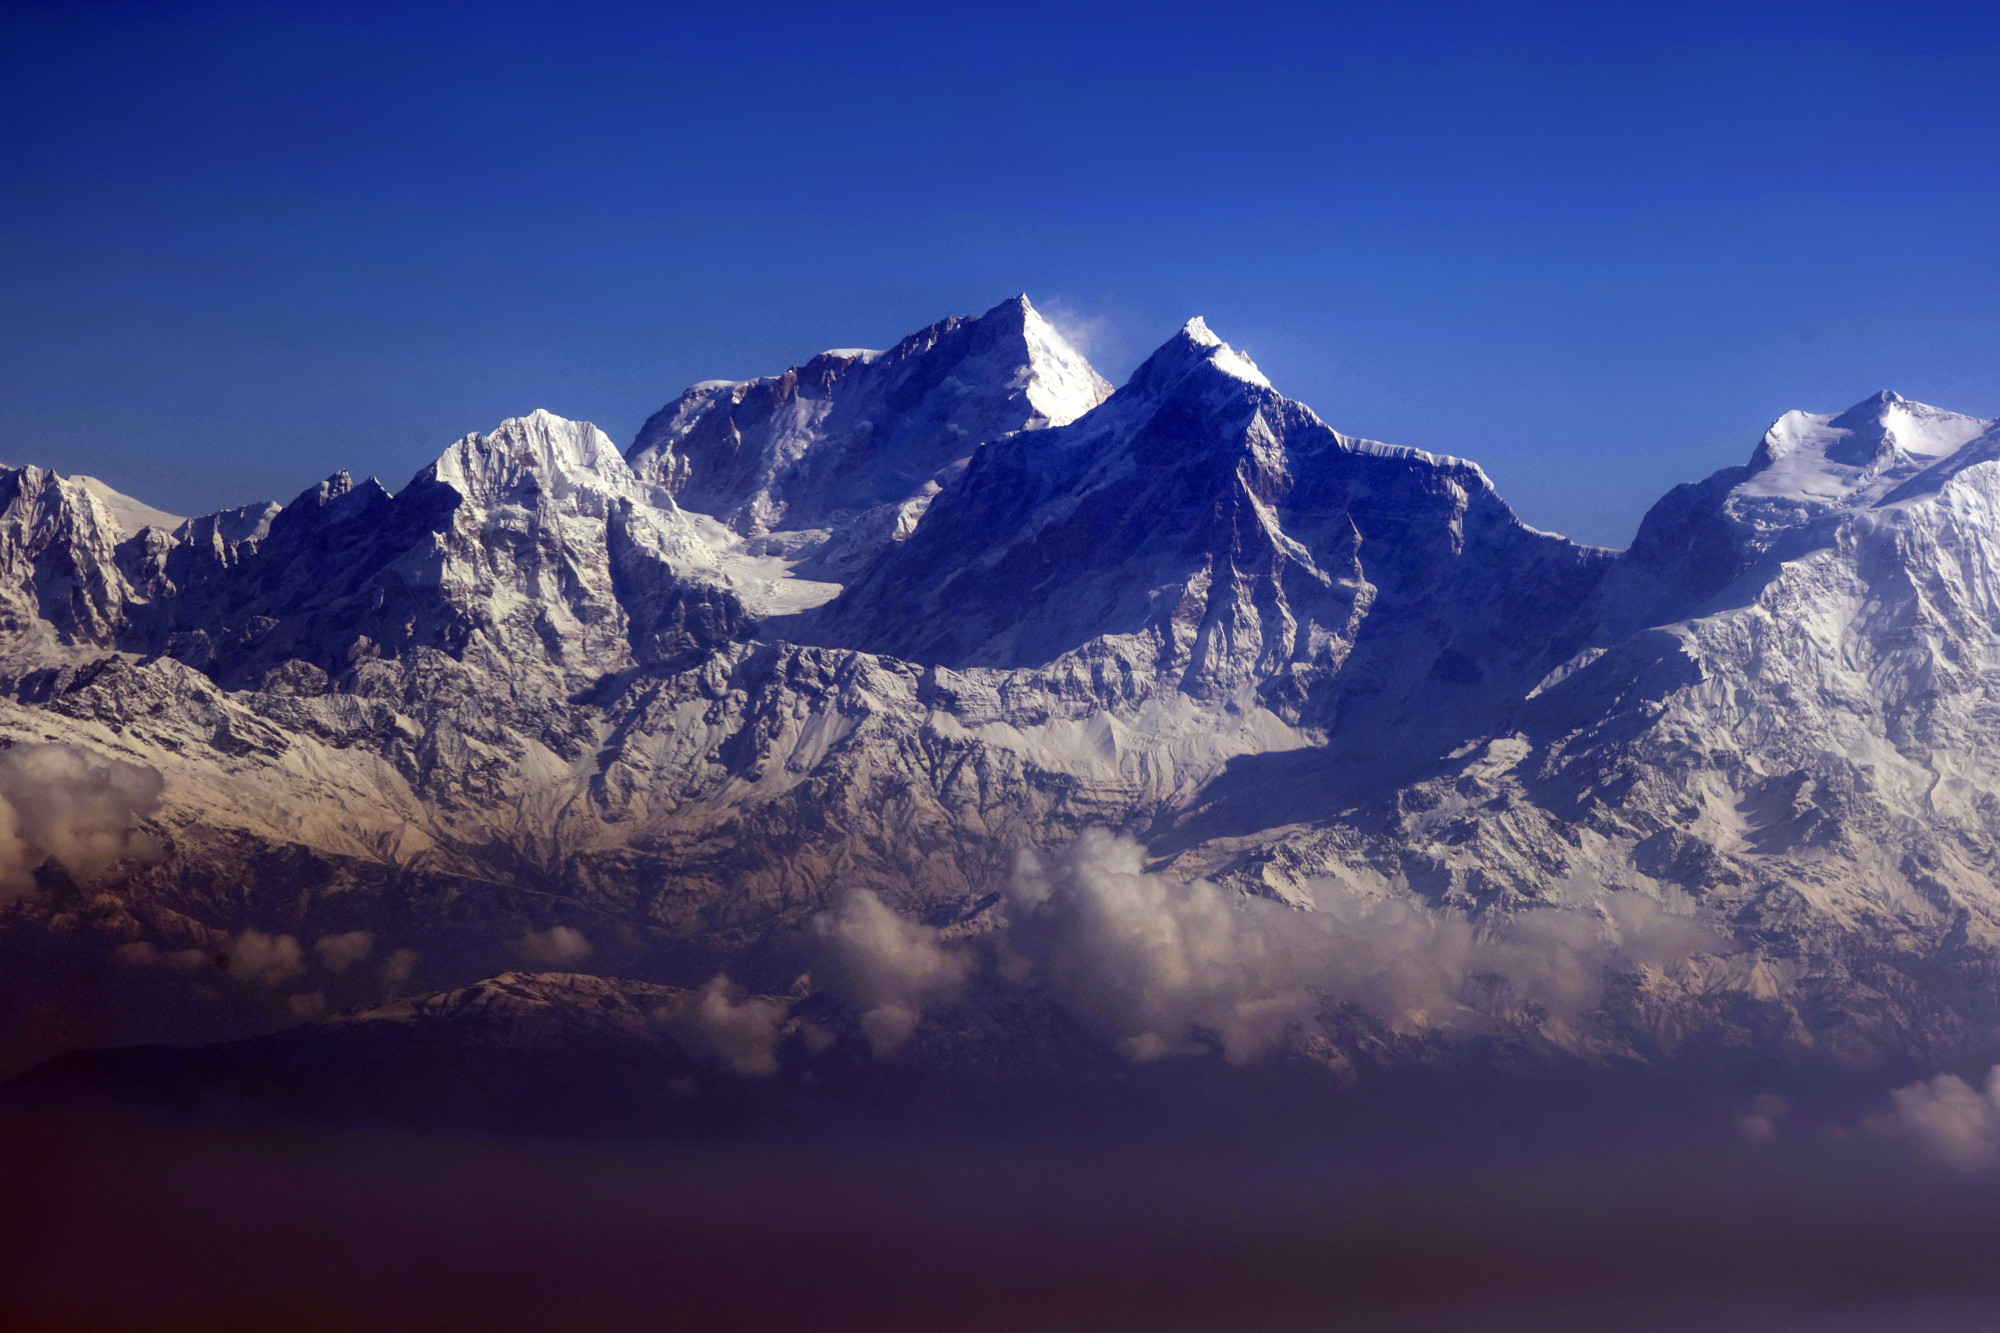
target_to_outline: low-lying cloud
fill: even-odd
[[[365,929],[320,937],[312,947],[323,965],[336,974],[342,973],[349,967],[367,958],[373,952],[374,935]]]
[[[1184,880],[1145,870],[1145,849],[1131,838],[1093,829],[1053,856],[1021,855],[1009,887],[1009,925],[994,944],[1001,974],[1014,983],[1037,986],[1136,1060],[1219,1047],[1231,1063],[1253,1062],[1333,1008],[1353,1004],[1397,1032],[1473,1032],[1529,1017],[1557,1041],[1575,1039],[1614,970],[1668,966],[1697,954],[1730,952],[1730,943],[1705,925],[1636,892],[1609,892],[1587,907],[1535,909],[1487,929],[1407,899],[1365,899],[1329,892],[1316,912],[1240,895],[1203,879]],[[972,972],[972,953],[944,944],[936,930],[902,918],[873,893],[859,889],[813,920],[815,982],[856,1010],[878,1055],[890,1054],[909,1039],[925,1009],[955,998]]]
[[[528,931],[515,946],[515,951],[525,961],[534,965],[555,968],[571,967],[594,952],[594,946],[580,931],[571,927],[558,925],[546,931]]]
[[[114,759],[73,744],[23,744],[0,752],[0,906],[35,892],[34,871],[51,858],[78,876],[98,873],[130,857],[156,855],[156,843],[138,831],[139,822],[159,809],[163,780],[155,769]]]
[[[692,1057],[718,1063],[743,1076],[764,1076],[778,1071],[775,1049],[790,1006],[773,998],[750,995],[720,974],[696,991],[690,992],[656,1011],[654,1020]]]
[[[379,972],[379,978],[384,995],[389,998],[398,995],[410,981],[415,972],[419,959],[417,952],[409,948],[400,948],[393,951],[384,961]]]
[[[308,969],[307,953],[291,934],[272,935],[252,928],[233,936],[224,936],[207,948],[192,948],[161,952],[148,942],[136,941],[117,946],[113,953],[126,962],[138,966],[164,965],[185,972],[212,972],[259,985],[277,987],[304,976]]]
[[[1768,1144],[1777,1138],[1779,1130],[1790,1110],[1790,1103],[1783,1096],[1772,1093],[1763,1093],[1754,1098],[1748,1109],[1737,1118],[1739,1131],[1746,1142],[1757,1145]]]
[[[1868,1128],[1878,1136],[1904,1140],[1929,1160],[1959,1171],[1973,1172],[2000,1168],[2000,1066],[1993,1067],[1980,1090],[1955,1074],[1944,1074],[1897,1089],[1891,1095],[1891,1111],[1869,1118]]]
[[[1232,893],[1204,880],[1181,880],[1145,870],[1145,850],[1130,838],[1092,829],[1052,859],[1023,854],[1011,884],[1010,970],[1017,980],[1036,980],[1063,1004],[1139,1060],[1197,1048],[1211,1034],[1230,1062],[1254,1061],[1329,1004],[1356,1004],[1396,1031],[1472,1030],[1492,1025],[1498,1013],[1532,1013],[1573,1029],[1601,999],[1607,970],[1621,963],[1657,966],[1727,945],[1706,928],[1636,894],[1607,894],[1601,910],[1538,908],[1489,931],[1402,900],[1363,900],[1332,894],[1317,912]]]
[[[925,1009],[951,1000],[960,993],[970,972],[969,960],[961,953],[944,949],[937,930],[901,917],[870,890],[858,889],[849,892],[838,906],[813,918],[810,928],[818,956],[813,969],[814,981],[858,1011],[863,1031],[877,1056],[890,1055],[908,1041]]]
[[[217,938],[206,947],[163,950],[144,940],[117,945],[112,952],[123,961],[134,966],[157,966],[274,989],[284,988],[318,970],[320,990],[289,996],[288,1003],[293,1016],[305,1020],[322,1016],[329,1003],[324,989],[329,977],[341,978],[373,956],[375,939],[370,931],[357,931],[321,936],[308,947],[290,933],[269,933],[252,928]],[[373,972],[380,995],[391,997],[409,982],[419,960],[415,950],[400,948],[389,954]],[[371,992],[364,969],[359,991],[351,984],[343,991],[348,997]]]
[[[211,966],[241,980],[272,987],[281,986],[304,975],[307,969],[306,955],[298,940],[290,934],[271,935],[254,929],[248,929],[210,950],[188,950],[169,956],[169,961],[190,970]]]

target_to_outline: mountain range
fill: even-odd
[[[423,1032],[421,1050],[489,1050],[498,1030],[529,1060],[557,1030],[563,1060],[648,1069],[660,1088],[749,1086],[822,1066],[1017,1082],[1032,1071],[1283,1065],[1342,1086],[1381,1070],[1467,1057],[1522,1066],[1903,1071],[1992,1056],[2000,1039],[2000,501],[2000,427],[1883,393],[1836,414],[1787,413],[1732,467],[1663,496],[1624,552],[1584,546],[1522,524],[1476,463],[1340,434],[1196,318],[1113,390],[1023,297],[919,331],[887,351],[832,350],[771,378],[697,384],[651,417],[624,451],[594,426],[538,411],[461,439],[398,491],[339,472],[291,501],[178,520],[95,482],[28,466],[0,469],[0,786],[13,820],[0,863],[0,1073],[83,1048],[211,1044],[203,1068],[284,1048],[345,1070],[373,1047],[353,1034]],[[160,1050],[64,1057],[48,1071],[158,1068]]]

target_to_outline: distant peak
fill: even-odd
[[[990,322],[999,327],[1010,330],[1025,331],[1029,326],[1046,322],[1025,294],[1019,294],[1002,301],[977,317],[976,322],[983,323]]]
[[[483,438],[496,447],[505,448],[518,437],[536,440],[592,442],[600,432],[593,423],[564,417],[545,408],[538,408],[523,415],[505,419]]]
[[[1906,398],[1891,390],[1884,389],[1827,420],[1832,427],[1846,429],[1895,428],[1900,436],[1908,432],[1914,423],[1924,423],[1922,429],[1934,433],[1940,429],[1949,434],[1984,428],[1990,423],[1981,418],[1973,417]]]
[[[1908,401],[1893,391],[1884,389],[1860,401],[1832,418],[1832,424],[1838,427],[1849,428],[1858,425],[1879,423],[1888,411],[1896,407],[1908,405]]]
[[[1218,347],[1226,345],[1207,325],[1204,317],[1198,315],[1187,321],[1180,332],[1182,337],[1199,347]]]
[[[1212,331],[1201,316],[1191,319],[1134,374],[1131,384],[1163,387],[1200,368],[1207,367],[1233,380],[1270,390],[1273,386],[1249,357],[1233,348]]]
[[[506,419],[492,433],[497,437],[511,429],[557,435],[579,431],[586,433],[595,429],[590,423],[566,418],[546,408],[537,408],[522,416]]]

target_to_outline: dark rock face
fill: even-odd
[[[664,487],[684,506],[715,515],[743,533],[818,528],[919,498],[936,475],[992,438],[1072,421],[1108,396],[1110,388],[1022,297],[1002,303],[979,318],[950,318],[910,336],[886,352],[831,351],[770,379],[697,385],[645,422],[628,456],[636,472]]]
[[[1574,651],[1565,626],[1611,563],[1610,555],[1524,528],[1474,465],[1343,437],[1269,388],[1255,370],[1198,324],[1161,349],[1105,406],[1072,426],[992,443],[932,506],[912,537],[884,555],[834,603],[805,617],[800,632],[825,642],[951,668],[1034,669],[1091,648],[1123,654],[1128,670],[1207,702],[1251,696],[1286,720],[1329,731],[1403,728],[1389,748],[1403,750],[1437,718],[1454,743],[1491,728],[1536,678]]]

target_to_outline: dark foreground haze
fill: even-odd
[[[2000,1275],[1992,1260],[2000,1193],[1992,1177],[1950,1174],[1867,1138],[1756,1145],[1718,1141],[1638,1151],[1605,1135],[1507,1153],[1440,1143],[1428,1154],[1354,1144],[1022,1143],[676,1145],[234,1125],[16,1109],[0,1129],[0,1189],[8,1201],[0,1267],[9,1327],[23,1329],[1308,1329],[1966,1330],[1990,1328]]]

